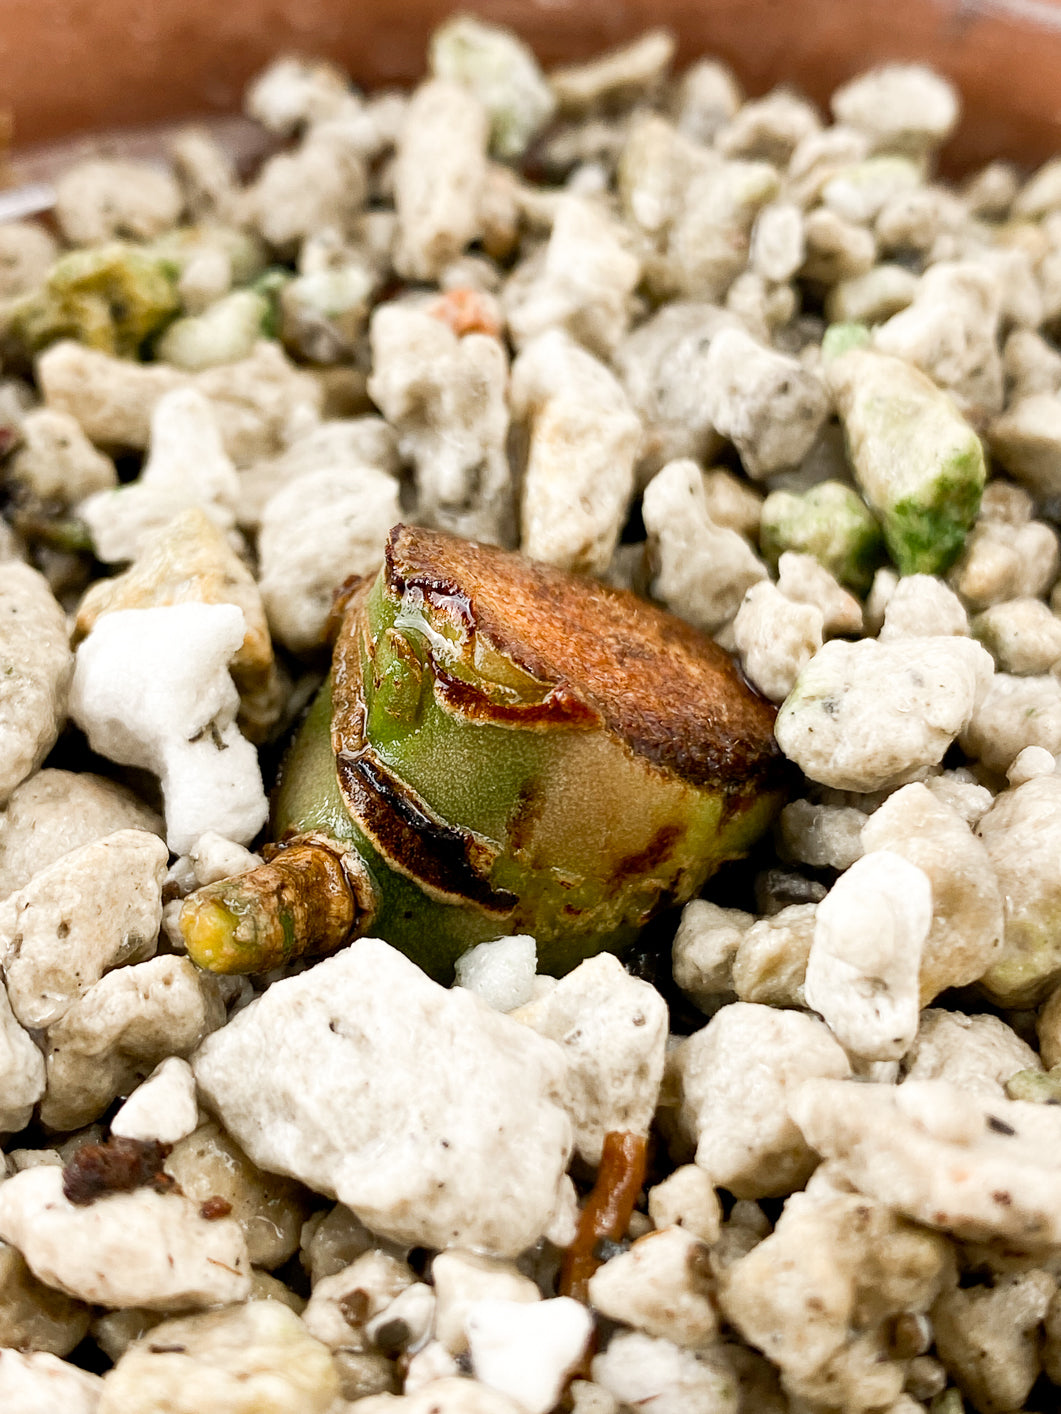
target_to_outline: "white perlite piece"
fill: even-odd
[[[254,182],[244,193],[245,207],[262,236],[271,245],[290,254],[305,239],[324,229],[350,230],[365,200],[367,185],[365,162],[355,132],[341,120],[321,122],[309,128],[298,145],[274,154],[263,163]]]
[[[26,414],[21,427],[21,446],[12,459],[7,472],[8,478],[40,500],[57,501],[64,505],[75,504],[93,493],[114,487],[118,482],[114,462],[94,447],[73,417],[66,413],[40,407]]]
[[[977,617],[973,624],[973,634],[992,654],[1000,672],[1022,676],[1043,674],[1053,671],[1061,661],[1061,619],[1041,600],[1025,597],[993,605]]]
[[[469,1251],[452,1249],[440,1252],[430,1265],[437,1301],[434,1310],[434,1333],[451,1355],[461,1355],[468,1347],[467,1322],[468,1312],[482,1301],[503,1301],[510,1305],[517,1301],[525,1302],[540,1301],[542,1296],[535,1284],[511,1263]]]
[[[1040,497],[1055,496],[1061,488],[1061,401],[1052,388],[1048,391],[1029,392],[1014,399],[1002,414],[991,423],[988,429],[988,440],[994,456],[1009,473]]]
[[[1002,410],[1003,402],[1003,376],[998,344],[1000,294],[996,278],[980,264],[969,262],[943,262],[930,266],[920,280],[913,302],[874,331],[874,347],[918,367],[953,397],[960,411],[979,427]]]
[[[231,604],[181,604],[157,608],[115,611],[102,617],[78,649],[70,711],[95,749],[113,760],[154,771],[160,776],[166,805],[168,845],[176,854],[186,853],[205,831],[212,829],[242,844],[250,841],[265,822],[267,807],[256,751],[234,725],[240,698],[226,667],[245,639],[243,611]]]
[[[166,955],[115,970],[102,978],[48,1030],[46,1047],[47,1093],[41,1107],[41,1120],[51,1128],[67,1131],[96,1119],[117,1095],[128,1092],[168,1055],[188,1055],[206,1034],[224,1023],[225,1011],[216,979],[198,970],[187,958]]]
[[[307,1209],[307,1194],[289,1179],[261,1171],[226,1132],[214,1121],[207,1120],[185,1138],[178,1141],[165,1160],[165,1172],[175,1179],[181,1192],[199,1204],[217,1196],[230,1203],[232,1219],[238,1223],[246,1240],[249,1259],[256,1268],[274,1269],[289,1259],[299,1247],[300,1236]]]
[[[663,1074],[668,1021],[667,1007],[661,995],[647,982],[631,977],[613,954],[604,952],[583,962],[541,997],[522,1008],[518,1019],[560,1046],[567,1065],[565,1102],[574,1123],[576,1149],[588,1163],[599,1164],[605,1135],[610,1131],[630,1131],[647,1135],[657,1103]]]
[[[149,240],[175,225],[181,213],[183,202],[178,185],[170,172],[158,164],[124,158],[100,157],[89,158],[70,167],[56,181],[55,215],[65,238],[73,245],[96,246],[118,237]]]
[[[675,1225],[647,1234],[622,1253],[603,1263],[589,1280],[588,1294],[591,1306],[605,1316],[651,1335],[670,1340],[682,1347],[696,1350],[708,1348],[718,1337],[718,1323],[714,1300],[714,1283],[705,1245],[690,1233]]]
[[[791,1102],[792,1115],[810,1146],[832,1161],[842,1179],[859,1191],[928,1226],[942,1229],[965,1241],[1004,1241],[1022,1251],[1038,1251],[1061,1242],[1061,1193],[1055,1177],[1061,1157],[1061,1114],[1056,1107],[1009,1100],[988,1100],[943,1081],[907,1081],[900,1086],[864,1085],[854,1092],[850,1083],[824,1079],[809,1080]]]
[[[417,1390],[402,1396],[384,1394],[357,1401],[354,1414],[526,1414],[524,1406],[505,1395],[471,1379],[452,1376],[442,1376]]]
[[[21,1131],[30,1120],[34,1106],[44,1093],[45,1087],[44,1059],[38,1047],[16,1019],[9,1002],[6,988],[0,982],[0,1136]]]
[[[828,398],[819,377],[805,369],[798,360],[765,347],[739,329],[722,330],[711,343],[705,366],[704,404],[716,429],[735,443],[746,473],[756,481],[799,463],[811,447],[828,412]]]
[[[892,1339],[897,1323],[924,1315],[952,1270],[949,1245],[937,1235],[919,1229],[877,1203],[814,1181],[808,1191],[790,1196],[774,1231],[720,1275],[720,1296],[723,1315],[780,1370],[782,1387],[794,1403],[851,1411],[893,1409],[902,1392],[910,1356],[897,1349]],[[865,1086],[860,1088],[871,1093],[885,1087]],[[849,1106],[857,1108],[847,1084]]]
[[[296,1314],[276,1300],[254,1300],[228,1309],[166,1321],[133,1344],[106,1378],[99,1414],[144,1414],[148,1410],[177,1414],[326,1414],[348,1407],[338,1401],[340,1386],[338,1371],[329,1351],[309,1334]]]
[[[815,606],[822,612],[824,633],[830,637],[836,635],[859,634],[863,628],[863,611],[858,599],[842,587],[834,575],[812,555],[784,550],[779,557],[777,587],[791,602]],[[744,532],[757,536],[760,525],[757,521]]]
[[[0,1236],[21,1251],[33,1273],[41,1280],[85,1301],[115,1307],[146,1307],[162,1310],[245,1300],[250,1291],[249,1262],[239,1225],[230,1219],[208,1220],[199,1215],[197,1205],[176,1194],[161,1194],[145,1188],[105,1196],[86,1206],[75,1206],[63,1196],[63,1171],[59,1166],[43,1165],[24,1170],[0,1185]]]
[[[349,574],[373,575],[380,564],[386,533],[400,518],[398,482],[385,472],[368,465],[327,468],[306,474],[276,492],[262,511],[259,545],[260,574],[259,586],[271,629],[277,640],[295,653],[305,653],[321,647],[335,592]]]
[[[702,1009],[711,1011],[719,997],[731,992],[733,962],[743,937],[754,921],[754,915],[737,909],[725,909],[705,899],[694,899],[685,906],[672,944],[672,969],[675,982]]]
[[[717,525],[709,515],[702,474],[694,460],[684,459],[666,464],[650,482],[644,494],[642,512],[648,537],[649,556],[656,570],[651,592],[671,611],[708,633],[716,633],[736,615],[750,587],[768,578],[766,567],[739,532]]]
[[[1037,1054],[999,1018],[989,1014],[973,1015],[928,1008],[922,1013],[917,1038],[902,1062],[906,1080],[943,1080],[990,1101],[1005,1099],[1005,1082],[1022,1069],[1040,1071],[1044,1068]]]
[[[630,321],[634,293],[642,269],[632,250],[632,241],[623,226],[611,216],[605,206],[574,195],[564,195],[558,203],[549,240],[541,257],[532,256],[524,271],[506,285],[505,310],[513,340],[518,347],[551,328],[561,328],[600,357],[609,357],[625,333]]]
[[[1044,1269],[996,1277],[989,1287],[948,1287],[932,1308],[932,1325],[937,1353],[974,1410],[1022,1410],[1042,1367],[1040,1358],[1041,1326],[1057,1290],[1056,1278]]]
[[[368,1322],[383,1312],[395,1298],[415,1283],[415,1275],[407,1264],[388,1252],[373,1249],[362,1254],[347,1267],[317,1282],[303,1314],[306,1327],[313,1336],[332,1349],[347,1349],[360,1352],[370,1348],[365,1328]]]
[[[966,986],[980,979],[996,959],[1003,943],[1003,900],[988,853],[958,812],[924,785],[915,783],[894,792],[865,822],[861,840],[864,851],[889,851],[923,870],[931,885],[932,925],[921,951],[919,979],[919,1005],[924,1006],[946,988]]]
[[[961,600],[943,581],[933,576],[915,574],[902,577],[890,595],[884,611],[884,621],[879,634],[880,642],[890,642],[898,639],[949,636],[967,636],[969,632],[969,619]]]
[[[718,1240],[721,1225],[722,1211],[720,1201],[708,1175],[694,1163],[678,1166],[665,1180],[650,1189],[648,1195],[648,1211],[657,1228],[678,1227],[685,1229],[709,1247]]]
[[[1059,565],[1058,537],[1055,530],[1040,520],[1014,522],[981,518],[974,526],[966,540],[963,552],[950,574],[950,582],[971,609],[985,609],[991,605],[1015,598],[1040,596],[1047,593],[1057,578]]]
[[[262,459],[240,472],[241,494],[237,513],[241,526],[250,531],[257,530],[265,506],[276,493],[299,478],[314,472],[355,467],[364,465],[396,476],[400,465],[394,430],[380,416],[372,416],[331,419],[294,430],[292,439],[279,455]]]
[[[494,1298],[473,1303],[465,1321],[472,1366],[477,1379],[490,1388],[508,1396],[531,1414],[548,1414],[558,1400],[567,1379],[583,1357],[594,1327],[592,1315],[584,1304],[563,1296],[534,1303],[515,1302]]]
[[[489,132],[487,113],[478,99],[457,84],[436,79],[421,84],[408,104],[395,158],[393,178],[398,227],[394,258],[395,270],[407,279],[433,280],[481,234],[480,208],[487,175],[486,151]]]
[[[59,242],[42,224],[32,220],[6,220],[0,228],[0,299],[6,301],[20,295],[31,293],[43,283],[59,254]]]
[[[669,301],[636,328],[616,349],[613,361],[631,403],[645,426],[639,456],[639,476],[644,478],[672,459],[688,457],[707,463],[718,451],[721,439],[712,424],[703,399],[706,357],[711,341],[721,329],[740,326],[734,314],[703,301]],[[758,499],[755,490],[733,479],[745,496]],[[759,516],[753,521],[757,532]]]
[[[104,1381],[99,1376],[88,1373],[49,1353],[32,1351],[27,1354],[8,1348],[0,1350],[0,1406],[11,1414],[63,1414],[97,1414]]]
[[[429,56],[432,73],[437,77],[457,82],[470,89],[484,105],[491,119],[491,147],[502,160],[519,159],[540,130],[549,122],[555,110],[555,99],[532,50],[511,31],[483,23],[470,15],[457,16],[444,23],[431,37]]]
[[[817,1160],[788,1116],[788,1098],[809,1076],[843,1077],[850,1073],[846,1054],[821,1021],[804,1014],[739,1001],[721,1009],[704,1028],[686,1040],[672,1059],[681,1090],[681,1125],[696,1144],[696,1162],[716,1184],[745,1199],[784,1194],[801,1185],[814,1169]]]
[[[203,1046],[192,1063],[200,1090],[254,1161],[340,1198],[375,1231],[402,1241],[441,1247],[462,1243],[513,1256],[535,1242],[546,1228],[558,1198],[571,1147],[571,1124],[561,1105],[566,1068],[560,1048],[489,1008],[463,989],[442,989],[400,954],[377,939],[362,939],[303,974],[276,983]],[[434,1058],[428,1073],[418,1063],[425,1053]]]
[[[699,1356],[668,1341],[635,1332],[623,1332],[612,1338],[603,1354],[595,1356],[592,1363],[592,1379],[617,1399],[623,1408],[632,1407],[647,1414],[736,1414],[741,1405],[737,1378],[720,1353],[715,1359]]]
[[[176,389],[195,388],[212,402],[225,451],[239,467],[280,452],[290,428],[301,418],[317,419],[322,402],[322,388],[313,376],[291,364],[275,341],[260,341],[249,358],[192,375],[159,363],[140,364],[111,356],[66,339],[49,347],[39,358],[36,371],[46,405],[73,414],[87,436],[96,444],[146,448],[150,440],[152,411],[163,395]]]
[[[347,78],[337,67],[321,61],[311,61],[295,56],[285,56],[272,62],[252,81],[244,96],[243,106],[246,113],[268,130],[281,136],[291,136],[306,125],[337,117],[356,99]]]
[[[233,526],[240,482],[234,465],[223,447],[215,413],[205,396],[190,386],[162,394],[151,413],[150,454],[136,483],[93,494],[78,507],[78,512],[89,528],[97,557],[109,563],[135,560],[148,541],[182,512],[199,505],[222,530]]]
[[[1061,774],[1043,775],[1001,793],[981,819],[976,830],[986,847],[1004,905],[1004,934],[1002,951],[984,976],[983,985],[991,999],[1006,1007],[1035,1006],[1061,979],[1061,881],[1056,864],[1061,843]]]
[[[43,1029],[56,1021],[110,969],[153,956],[161,918],[161,891],[168,860],[167,847],[154,835],[141,830],[126,830],[81,847],[34,876],[29,884],[0,903],[0,955],[12,1008],[23,1026]]]
[[[485,1257],[479,1254],[459,1249],[452,1249],[437,1254],[431,1266],[436,1295],[435,1334],[444,1347],[455,1356],[467,1349],[466,1323],[469,1312],[480,1302],[495,1301],[531,1303],[541,1301],[541,1295],[535,1283],[519,1272],[515,1264]]]
[[[156,814],[124,788],[93,773],[46,769],[37,772],[13,792],[0,816],[0,899],[25,886],[39,872],[48,868],[66,853],[119,831],[138,829],[160,834],[163,825]]]
[[[174,517],[142,543],[136,561],[122,574],[98,581],[87,590],[78,607],[74,638],[87,636],[101,615],[119,610],[152,608],[187,602],[236,604],[244,614],[246,631],[243,643],[232,658],[230,670],[241,696],[241,720],[260,739],[274,722],[283,703],[273,649],[259,587],[252,573],[223,532],[203,509],[193,506]]]
[[[814,802],[806,799],[796,799],[782,809],[778,822],[781,856],[818,868],[848,869],[863,853],[862,832],[867,816],[855,807]]]
[[[989,685],[994,667],[988,653],[978,644],[962,637],[931,637],[885,643],[866,639],[853,643],[831,640],[810,660],[778,715],[775,732],[783,751],[813,780],[835,788],[864,792],[899,784],[914,770],[940,763],[950,744],[969,723],[976,704]]]
[[[835,91],[831,100],[831,107],[837,122],[866,133],[878,150],[907,152],[918,156],[942,143],[954,129],[959,115],[959,99],[951,84],[927,67],[911,64],[891,64],[870,70]]]
[[[749,927],[739,946],[733,962],[733,986],[740,1000],[772,1007],[803,1008],[806,1004],[803,988],[807,960],[812,946],[817,904],[812,903],[785,906],[778,913],[758,919]]]
[[[0,802],[6,800],[16,787],[34,771],[54,744],[65,719],[73,662],[63,613],[42,574],[17,561],[0,562],[0,718],[4,729],[0,735]]]
[[[418,497],[418,514],[427,523],[462,536],[509,544],[513,536],[514,492],[506,448],[509,427],[507,358],[499,339],[478,331],[460,337],[446,323],[423,308],[398,302],[381,305],[371,321],[372,373],[368,383],[369,393],[396,431],[400,455],[414,464]]]
[[[896,853],[883,849],[865,854],[841,877],[818,906],[813,943],[809,957],[804,988],[807,1004],[821,1014],[836,1037],[851,1054],[871,1060],[899,1059],[916,1035],[919,1009],[919,972],[923,947],[931,926],[933,905],[932,886],[925,872]]]
[[[586,573],[603,573],[608,567],[624,521],[633,488],[634,464],[641,436],[641,426],[616,378],[605,366],[557,329],[531,340],[513,365],[510,393],[513,419],[530,425],[530,442],[522,490],[522,552],[528,557]]]
[[[824,642],[824,614],[816,605],[794,602],[776,585],[765,581],[753,585],[747,592],[733,623],[733,639],[746,676],[759,691],[776,703],[782,702],[792,690],[800,672]]]
[[[514,935],[478,945],[461,956],[456,963],[456,984],[473,992],[494,1009],[503,1012],[510,1012],[528,1003],[533,995],[536,964],[536,942],[530,935]]]
[[[198,1124],[198,1109],[194,1078],[190,1066],[180,1057],[173,1056],[164,1060],[124,1103],[111,1122],[112,1135],[146,1141],[155,1140],[172,1145],[193,1132]]]
[[[1038,746],[1057,756],[1061,751],[1061,681],[1052,675],[1020,677],[997,672],[978,701],[960,737],[961,748],[971,757],[980,761],[987,769],[1001,774],[1007,771],[1020,752],[1031,746]]]

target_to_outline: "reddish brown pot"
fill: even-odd
[[[819,101],[848,76],[881,59],[925,59],[955,80],[965,97],[967,120],[949,152],[949,166],[957,170],[1000,154],[1032,164],[1061,149],[1061,4],[1056,0],[670,0],[477,0],[463,5],[447,0],[399,0],[375,5],[362,0],[36,0],[4,0],[0,17],[0,108],[10,107],[20,147],[90,130],[129,126],[235,108],[244,81],[274,54],[292,49],[331,56],[367,85],[412,80],[423,70],[426,37],[439,18],[459,7],[517,28],[547,62],[584,56],[663,22],[680,36],[682,61],[703,53],[716,53],[731,62],[753,94],[787,78]]]

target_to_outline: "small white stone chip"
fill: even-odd
[[[136,1089],[114,1117],[111,1126],[111,1134],[145,1141],[156,1140],[168,1144],[174,1144],[194,1131],[199,1120],[194,1078],[190,1066],[183,1058],[172,1056],[163,1061],[140,1087]]]
[[[536,942],[530,935],[514,935],[481,944],[471,949],[458,960],[456,966],[456,984],[472,991],[495,1010],[507,1013],[529,1002],[533,994],[536,964]]]
[[[293,1176],[348,1205],[373,1231],[400,1241],[440,1248],[462,1244],[505,1256],[516,1256],[542,1236],[556,1207],[572,1145],[572,1126],[563,1106],[564,1060],[560,1047],[486,1005],[463,988],[441,988],[397,950],[368,937],[303,973],[275,983],[202,1046],[192,1063],[200,1090],[230,1132],[261,1167]]]
[[[568,1297],[558,1297],[531,1304],[494,1299],[477,1302],[469,1311],[466,1322],[469,1347],[475,1376],[483,1383],[515,1400],[531,1414],[547,1414],[558,1401],[566,1379],[583,1355],[593,1329],[593,1318],[586,1306]]]

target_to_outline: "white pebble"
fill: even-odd
[[[818,906],[813,945],[808,961],[805,989],[807,1003],[822,1015],[835,1035],[851,1053],[869,1059],[897,1059],[910,1047],[917,1030],[919,1007],[919,974],[922,950],[932,922],[932,888],[926,873],[888,849],[865,854],[841,877]]]
[[[476,1377],[488,1386],[516,1400],[530,1414],[548,1414],[558,1400],[566,1380],[585,1352],[593,1327],[593,1319],[587,1307],[568,1297],[559,1297],[531,1304],[494,1299],[477,1302],[467,1314],[466,1325],[469,1348]]]
[[[473,992],[494,1009],[503,1012],[510,1012],[530,1001],[533,993],[537,955],[535,939],[527,935],[514,935],[481,944],[469,950],[456,962],[456,984]]]
[[[199,1120],[194,1077],[188,1062],[176,1056],[165,1059],[133,1093],[116,1114],[111,1124],[111,1134],[144,1141],[156,1140],[168,1144],[174,1144],[194,1131]]]

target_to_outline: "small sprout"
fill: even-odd
[[[691,627],[631,595],[507,553],[424,530],[398,527],[389,535],[386,562],[376,581],[353,594],[335,649],[332,672],[285,761],[272,824],[286,845],[262,868],[202,889],[187,899],[180,922],[192,960],[213,971],[262,972],[307,954],[328,953],[367,929],[400,948],[435,977],[450,980],[457,958],[482,941],[521,932],[535,936],[542,970],[562,974],[601,949],[626,947],[656,911],[690,897],[722,862],[744,854],[780,804],[781,759],[772,734],[773,708],[747,688],[722,650]]]

